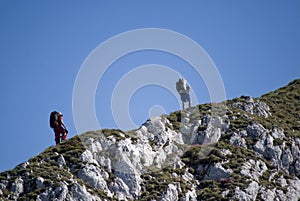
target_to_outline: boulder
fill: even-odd
[[[70,191],[70,195],[71,199],[69,200],[78,201],[101,201],[101,198],[97,197],[92,195],[87,191],[85,186],[82,186],[76,183],[74,183],[71,188]]]
[[[63,156],[64,155],[60,155],[60,156],[57,160],[57,162],[59,166],[60,168],[61,166],[61,168],[66,166],[66,162]]]
[[[177,188],[174,184],[170,184],[169,183],[168,188],[165,192],[164,191],[160,199],[160,201],[174,201],[178,200],[178,192]]]
[[[128,186],[124,183],[122,179],[118,178],[117,178],[110,184],[110,188],[113,193],[114,191],[115,196],[113,197],[115,197],[119,200],[125,200],[129,199],[132,200],[133,198],[130,193],[129,190],[130,190]]]
[[[44,179],[42,177],[38,177],[37,176],[36,181],[37,188],[44,188]]]
[[[204,180],[211,180],[220,181],[220,180],[225,178],[229,178],[232,172],[233,172],[232,169],[226,169],[223,167],[222,167],[221,163],[216,163],[210,167],[205,175]]]
[[[18,196],[19,194],[23,193],[24,189],[23,183],[23,179],[20,177],[16,179],[11,185],[10,191],[14,192],[12,193]]]
[[[248,201],[256,200],[256,197],[259,191],[259,186],[257,182],[253,181],[249,184],[249,185],[244,191],[239,188],[241,187],[236,187],[235,190],[233,198],[237,200]]]
[[[242,176],[248,176],[253,180],[259,182],[259,178],[263,175],[264,172],[268,170],[268,169],[265,163],[261,160],[256,161],[252,159],[250,159],[250,160],[244,163],[242,167],[240,172]]]
[[[246,141],[244,137],[241,137],[243,136],[239,133],[234,132],[231,136],[230,139],[230,143],[236,146],[240,147],[247,148]]]
[[[111,195],[111,193],[109,189],[108,188],[106,181],[108,178],[108,173],[96,166],[89,164],[86,165],[78,171],[78,178],[79,178],[88,183],[93,187],[99,189],[104,190],[107,194]]]
[[[253,123],[248,125],[245,130],[247,131],[247,135],[252,138],[257,138],[262,137],[260,136],[267,132],[267,130],[260,124],[255,122]]]

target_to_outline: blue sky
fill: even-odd
[[[2,95],[0,99],[1,107],[0,121],[1,125],[0,171],[10,169],[36,155],[48,147],[54,145],[53,133],[48,124],[49,113],[55,109],[64,113],[64,120],[70,131],[69,137],[77,135],[72,114],[72,94],[76,77],[85,59],[99,45],[115,35],[135,29],[148,28],[157,28],[170,30],[183,34],[198,43],[210,56],[218,69],[224,84],[227,98],[231,99],[243,95],[250,95],[256,97],[282,86],[295,79],[300,77],[300,1],[218,1],[214,0],[210,1],[15,1],[1,0],[0,5],[0,84]],[[117,128],[111,113],[111,97],[114,87],[123,75],[138,66],[155,63],[170,67],[186,77],[197,94],[198,103],[210,102],[209,94],[203,80],[181,59],[168,53],[150,50],[146,50],[126,55],[113,63],[99,82],[95,99],[96,115],[102,127]],[[131,98],[129,108],[132,119],[138,126],[149,117],[149,110],[156,105],[161,105],[167,113],[181,108],[173,94],[161,87],[155,86],[147,86],[138,90]]]

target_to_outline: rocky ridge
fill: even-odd
[[[295,80],[286,86],[259,98],[244,96],[223,103],[199,105],[184,111],[180,111],[147,120],[139,129],[127,132],[107,129],[84,133],[56,146],[50,147],[40,154],[19,165],[14,169],[0,173],[0,200],[36,200],[41,201],[58,200],[172,200],[300,200],[300,80]]]

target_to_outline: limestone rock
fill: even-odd
[[[38,177],[36,180],[37,189],[38,188],[44,188],[44,179],[42,177]]]
[[[11,188],[10,190],[16,195],[18,196],[19,194],[23,193],[24,189],[23,183],[23,179],[19,177],[20,178],[18,178],[12,183]]]
[[[244,191],[239,188],[241,187],[236,187],[235,189],[234,196],[233,198],[238,200],[249,201],[255,200],[259,190],[259,186],[257,182],[253,181],[252,181],[249,185]]]
[[[82,186],[76,183],[74,183],[70,190],[70,194],[71,200],[78,201],[83,201],[81,200],[88,201],[100,201],[102,200],[98,197],[92,195],[88,192],[87,191],[85,186]]]
[[[259,191],[259,192],[261,195],[262,200],[266,200],[271,201],[275,200],[276,193],[275,190],[265,189],[266,188],[261,188]]]
[[[178,192],[177,188],[174,184],[170,184],[169,183],[168,188],[162,195],[160,199],[160,201],[177,201],[178,199]]]
[[[133,199],[133,198],[129,191],[130,191],[130,190],[126,184],[124,183],[122,179],[118,178],[116,178],[110,185],[110,189],[114,192],[115,196],[118,200],[125,200],[129,199],[129,200]]]
[[[247,148],[246,142],[245,138],[241,137],[243,136],[237,133],[235,131],[230,138],[230,143],[236,146],[240,147]]]
[[[242,176],[248,176],[255,181],[259,182],[259,178],[263,175],[264,172],[268,170],[267,166],[266,165],[263,161],[259,160],[257,161],[250,159],[250,160],[244,163],[240,172]]]
[[[251,114],[256,114],[254,115],[262,116],[266,118],[270,116],[271,115],[269,106],[264,102],[263,101],[255,100],[250,96],[243,96],[241,97],[245,100],[243,101],[239,101],[232,104],[233,107],[243,110]]]
[[[57,160],[57,162],[60,168],[61,167],[62,169],[62,167],[66,166],[66,162],[63,156],[64,155],[60,155],[60,156]]]
[[[99,189],[103,190],[109,194],[110,196],[111,194],[111,193],[107,186],[107,184],[105,178],[107,179],[108,175],[107,173],[96,166],[92,165],[86,165],[81,169],[79,170],[78,175],[79,178],[88,183],[93,187]]]
[[[245,129],[247,132],[249,137],[255,138],[260,137],[268,131],[260,124],[255,122],[247,126],[247,128]]]
[[[22,163],[14,169],[0,174],[0,200],[17,200],[30,199],[39,201],[114,200],[172,200],[191,201],[211,199],[238,200],[300,200],[300,140],[297,136],[297,121],[289,124],[288,119],[280,119],[277,113],[270,119],[270,108],[266,103],[249,96],[245,96],[237,100],[229,101],[229,107],[220,112],[215,110],[221,107],[217,104],[206,104],[175,112],[169,116],[153,117],[148,120],[138,129],[126,132],[115,129],[105,129],[97,131],[90,131],[73,139],[47,149],[38,156],[31,158],[28,162]],[[272,110],[276,109],[274,100],[272,104]],[[283,130],[281,120],[287,130]],[[280,125],[272,125],[273,121]]]
[[[227,169],[226,171],[226,169],[222,167],[221,163],[218,163],[214,164],[214,165],[210,167],[206,174],[204,178],[204,180],[211,180],[220,181],[220,180],[225,178],[229,178],[231,174],[233,171],[231,169]]]

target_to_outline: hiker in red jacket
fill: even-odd
[[[55,140],[56,144],[58,144],[66,139],[68,132],[68,131],[63,121],[63,114],[61,112],[57,112],[55,111],[51,113],[50,118],[50,127],[53,128],[53,129],[55,133]]]

